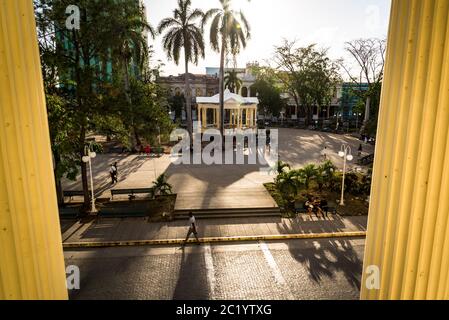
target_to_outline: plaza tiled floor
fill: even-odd
[[[174,165],[169,155],[165,155],[159,158],[152,158],[141,155],[111,155],[107,154],[98,156],[93,161],[94,183],[97,196],[109,198],[111,186],[109,174],[109,168],[112,163],[118,162],[119,174],[119,182],[112,188],[145,188],[150,186],[159,174],[166,173],[173,187],[173,191],[178,194],[176,209],[247,208],[265,208],[276,207],[275,203],[263,186],[263,182],[273,182],[274,176],[260,171],[261,167],[256,165]],[[342,167],[342,162],[338,155],[342,142],[350,145],[355,156],[360,142],[357,138],[347,135],[339,135],[312,131],[293,129],[279,129],[279,153],[280,159],[291,164],[294,169],[309,163],[319,163],[321,159],[321,151],[327,145],[329,157],[338,167]],[[80,178],[76,181],[63,180],[64,190],[81,190]],[[372,153],[374,148],[370,145],[364,145],[364,153]],[[349,168],[356,167],[355,161],[348,164]]]
[[[197,219],[199,237],[223,237],[301,234],[331,232],[366,231],[367,217],[346,217],[334,216],[327,220],[314,217],[311,220],[308,216],[304,215],[294,219],[287,219],[271,217],[247,218]],[[188,221],[181,220],[172,222],[162,223],[147,222],[146,218],[102,218],[85,224],[74,220],[71,226],[63,228],[63,242],[91,242],[145,240],[161,240],[184,239],[188,228]],[[65,224],[70,223],[65,220]]]

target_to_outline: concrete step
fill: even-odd
[[[281,213],[279,208],[270,207],[268,208],[232,208],[228,209],[224,208],[217,209],[179,210],[175,210],[174,215],[175,220],[187,219],[190,211],[192,211],[195,217],[202,219],[223,218],[234,218],[257,217],[279,217]]]

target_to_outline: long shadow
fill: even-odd
[[[319,241],[321,245],[317,245],[311,241],[304,241],[308,249],[290,249],[291,255],[307,269],[310,279],[319,284],[325,276],[331,279],[335,278],[336,274],[342,272],[345,278],[351,286],[357,289],[360,289],[362,270],[362,260],[359,259],[357,253],[348,240],[340,240],[335,240]]]
[[[186,184],[178,183],[177,188],[178,193],[203,192],[204,196],[201,203],[201,208],[206,208],[210,206],[212,200],[217,193],[224,191],[230,186],[243,179],[248,174],[259,172],[266,167],[260,164],[248,164],[248,156],[244,156],[244,164],[239,165],[235,164],[230,165],[224,164],[215,164],[210,165],[202,164],[175,164],[171,163],[165,173],[170,177],[186,174],[191,178],[200,181],[203,186],[207,186],[206,191],[191,190],[191,186]],[[242,204],[243,208],[246,205]],[[236,157],[234,152],[234,159]],[[224,155],[223,157],[223,163],[224,163]],[[215,174],[217,176],[210,176]]]
[[[295,248],[293,244],[289,243],[289,250],[291,255],[306,268],[311,279],[316,283],[320,283],[324,277],[333,279],[336,273],[342,272],[350,285],[355,288],[359,289],[363,262],[358,256],[350,241],[343,239],[329,240],[304,240],[306,249],[301,249]],[[298,227],[300,232],[308,233],[327,232],[338,232],[343,230],[345,225],[339,216],[335,216],[331,224],[324,221],[302,222],[288,225],[284,223],[278,225],[278,230],[283,233],[293,233],[297,231],[291,226]]]
[[[209,289],[207,279],[205,272],[206,268],[204,259],[201,253],[200,247],[196,248],[188,248],[192,250],[182,249],[181,264],[179,271],[177,283],[173,295],[173,300],[205,300],[209,299]],[[185,252],[189,250],[189,253]]]
[[[129,160],[129,156],[112,155],[108,154],[109,155],[101,155],[93,161],[93,167],[95,192],[95,196],[97,197],[113,187],[111,183],[109,171],[111,164],[118,162],[119,173],[118,177],[119,183],[124,181],[128,178],[130,174],[137,172],[145,163],[145,162],[151,160],[147,157],[143,156],[132,156],[133,158]],[[70,181],[66,179],[63,179],[63,186],[64,190],[81,190],[81,175],[78,175],[75,181]],[[151,179],[149,176],[149,184],[151,184]]]

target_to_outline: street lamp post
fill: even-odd
[[[343,172],[341,194],[340,206],[344,206],[344,195],[345,181],[346,169],[346,165],[347,161],[351,161],[353,160],[353,156],[351,151],[351,147],[345,144],[344,143],[341,147],[341,151],[339,152],[339,156],[344,159]]]
[[[91,191],[91,214],[95,214],[98,212],[95,206],[94,188],[93,181],[93,176],[92,172],[91,159],[95,158],[96,157],[96,153],[92,151],[91,150],[91,145],[89,145],[89,146],[85,148],[85,153],[86,155],[82,157],[82,161],[89,164],[90,177]]]

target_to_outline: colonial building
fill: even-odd
[[[315,107],[313,111],[313,120],[331,120],[342,119],[344,122],[354,120],[361,116],[354,111],[359,99],[351,93],[354,89],[367,90],[367,84],[358,85],[351,83],[342,83],[337,86],[329,106]],[[206,74],[189,74],[191,90],[193,120],[199,120],[197,113],[198,107],[196,103],[198,97],[211,97],[219,93],[219,68],[211,67],[206,67]],[[301,109],[301,101],[299,101],[300,106],[298,107],[293,97],[289,93],[284,93],[280,96],[286,101],[287,106],[282,110],[279,119],[270,115],[258,114],[258,119],[262,120],[267,119],[277,121],[300,122],[304,122],[306,116],[302,107]],[[237,71],[242,84],[237,93],[237,94],[245,98],[254,98],[258,96],[254,86],[256,78],[251,72],[251,64],[248,64],[246,68],[226,68],[225,73],[229,71]],[[178,94],[185,95],[185,74],[181,74],[177,76],[160,77],[159,83],[168,89],[171,96]],[[186,119],[184,111],[182,119]]]

